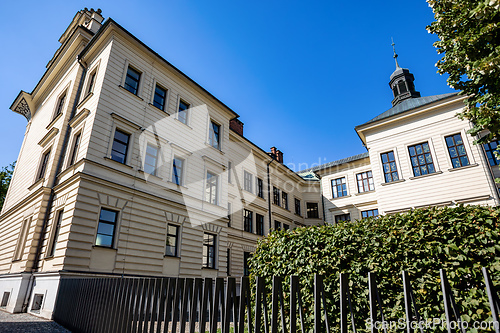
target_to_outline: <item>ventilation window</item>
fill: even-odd
[[[399,81],[398,84],[399,90],[401,94],[406,93],[408,91],[406,85],[404,81]]]
[[[4,292],[0,305],[0,307],[5,308],[7,306],[9,298],[10,298],[10,292]]]
[[[42,306],[44,295],[42,294],[35,294],[34,296],[32,305],[31,310],[33,312],[39,313]]]

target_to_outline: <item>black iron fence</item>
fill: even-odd
[[[54,320],[74,332],[133,333],[189,332],[256,333],[261,332],[270,333],[305,332],[304,317],[310,313],[304,313],[298,276],[290,276],[288,307],[285,309],[282,277],[274,277],[272,282],[270,309],[268,309],[268,297],[264,278],[257,277],[253,297],[249,279],[242,276],[237,287],[236,278],[194,278],[160,278],[104,277],[86,278],[65,277],[61,279],[54,312]],[[322,276],[316,275],[314,279],[314,333],[328,332],[332,329],[329,319],[333,316],[340,315],[340,333],[347,333],[350,325],[352,332],[356,333],[356,328],[349,289],[348,275],[340,274],[340,310],[339,314],[329,313]],[[424,329],[407,272],[402,272],[406,327],[408,333],[418,330],[423,333]],[[446,321],[459,323],[456,328],[465,333],[465,329],[461,322],[461,316],[445,273],[441,270],[441,283]],[[483,267],[483,274],[491,312],[492,323],[488,330],[500,333],[499,322],[500,304],[498,296],[487,270]],[[385,321],[380,294],[377,287],[375,274],[370,273],[368,277],[370,317],[371,322]],[[419,323],[417,327],[413,327],[409,324],[412,319]],[[371,332],[380,330],[375,326],[371,325]],[[381,330],[387,333],[387,327],[383,326]],[[452,331],[452,327],[447,326],[448,333]]]

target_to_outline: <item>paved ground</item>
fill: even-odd
[[[26,313],[12,314],[2,311],[0,311],[0,332],[3,333],[72,333],[65,329],[56,323],[55,322],[39,318],[35,316]]]

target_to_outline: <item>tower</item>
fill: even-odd
[[[398,55],[397,55],[394,47],[395,43],[392,43],[393,48],[394,52],[394,57],[396,66],[396,70],[391,74],[389,84],[393,92],[394,98],[392,101],[392,106],[395,106],[406,99],[420,97],[420,93],[415,90],[414,82],[414,77],[407,68],[401,68],[398,63],[397,59]]]

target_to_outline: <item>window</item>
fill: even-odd
[[[204,233],[203,246],[203,267],[208,268],[215,269],[215,264],[216,256],[215,252],[216,246],[216,235],[211,234],[207,233]]]
[[[348,212],[347,214],[343,214],[337,215],[335,217],[335,222],[337,223],[345,221],[349,221],[351,220],[350,215]]]
[[[418,176],[430,174],[436,172],[434,167],[433,162],[428,143],[426,141],[425,143],[414,145],[408,147],[414,176],[416,177]]]
[[[183,174],[184,164],[184,160],[176,157],[173,160],[172,182],[178,185],[182,185],[183,183]]]
[[[496,150],[498,145],[499,145],[499,141],[497,140],[498,141],[493,141],[489,143],[487,143],[483,145],[490,165],[491,166],[499,165],[500,159],[495,153]]]
[[[385,181],[387,183],[399,180],[399,178],[393,150],[391,151],[386,153],[382,153],[381,156]]]
[[[157,84],[156,83],[155,90],[153,101],[153,105],[159,109],[163,111],[165,110],[166,98],[167,91],[163,88]]]
[[[114,243],[114,238],[115,230],[117,222],[118,212],[116,211],[104,208],[101,208],[97,232],[96,241],[96,246],[99,246],[112,248]]]
[[[347,196],[346,179],[345,177],[341,178],[331,180],[332,190],[332,194],[333,198],[335,198]]]
[[[96,70],[89,75],[87,90],[87,94],[89,94],[93,92],[95,82],[96,74]]]
[[[256,231],[257,235],[259,235],[263,236],[264,234],[264,216],[259,214],[256,214]]]
[[[166,256],[170,256],[177,257],[178,255],[178,242],[179,230],[179,226],[172,224],[168,223],[170,224],[167,224],[167,228],[165,253]]]
[[[252,185],[253,183],[253,175],[250,173],[246,171],[244,171],[244,189],[249,192],[251,192],[253,193]]]
[[[374,188],[374,183],[372,175],[372,171],[368,171],[366,172],[358,173],[356,176],[358,188],[358,193],[361,193],[365,192],[372,191],[376,188]]]
[[[44,178],[46,171],[47,166],[49,161],[50,154],[50,150],[49,150],[43,154],[41,163],[39,171],[37,178],[37,180]]]
[[[138,93],[139,84],[140,80],[141,73],[137,71],[129,66],[127,70],[126,79],[125,78],[124,88],[133,94],[137,95]]]
[[[213,147],[217,149],[220,149],[220,125],[216,124],[215,122],[211,121],[209,131],[209,144]]]
[[[286,192],[282,192],[282,207],[287,210],[288,210],[289,206],[288,208],[288,194]]]
[[[290,230],[290,225],[284,223],[283,226],[284,230]]]
[[[279,206],[280,204],[280,190],[277,188],[273,186],[273,202],[274,204]]]
[[[246,209],[244,209],[244,231],[249,232],[253,232],[253,212]]]
[[[232,212],[232,207],[231,203],[228,203],[228,212],[227,216],[228,220],[228,225],[230,228],[231,224]]]
[[[218,194],[217,190],[218,186],[218,176],[210,172],[207,172],[206,187],[206,200],[211,203],[215,205],[219,204],[218,203]]]
[[[59,97],[55,113],[53,118],[55,118],[60,115],[63,112],[63,108],[65,103],[66,95],[66,91],[64,94]]]
[[[53,257],[56,249],[59,234],[61,226],[62,218],[63,214],[63,210],[61,210],[56,213],[56,217],[54,221],[53,228],[53,234],[52,239],[48,252],[47,256],[49,257]]]
[[[244,273],[243,271],[244,276],[248,276],[250,275],[249,260],[250,258],[251,260],[251,254],[248,252],[244,252]]]
[[[230,268],[231,252],[229,248],[228,247],[226,257],[227,261],[226,259],[227,264],[226,269],[227,276],[230,276],[231,275],[230,272],[231,271]]]
[[[147,144],[146,150],[146,154],[144,164],[144,171],[152,175],[156,175],[157,162],[158,158],[158,149],[157,147],[150,144]]]
[[[120,163],[125,164],[127,156],[128,148],[130,137],[130,135],[116,128],[111,152],[111,159]]]
[[[14,254],[13,258],[14,262],[16,260],[21,260],[24,253],[25,245],[26,241],[29,231],[31,221],[31,217],[23,221],[19,236],[18,235],[18,240]]]
[[[363,211],[361,212],[362,218],[375,217],[379,216],[378,209],[371,209],[373,210],[369,210]]]
[[[306,204],[307,208],[307,218],[319,218],[318,203],[308,203]]]
[[[81,137],[81,133],[79,133],[75,136],[74,140],[71,155],[69,163],[69,166],[72,166],[75,162],[78,154],[78,150],[80,143]]]
[[[460,133],[454,135],[448,136],[445,139],[447,145],[453,168],[463,167],[469,165],[469,162],[463,141]]]
[[[281,230],[281,222],[275,220],[274,222],[274,226],[275,230]]]
[[[257,193],[258,197],[263,198],[264,198],[263,185],[263,180],[259,178],[257,178]]]
[[[178,114],[178,120],[187,125],[187,117],[188,117],[187,113],[189,108],[190,108],[190,104],[187,103],[182,100],[179,101]]]
[[[228,161],[228,183],[231,184],[232,182],[232,162],[230,161]]]
[[[295,198],[295,213],[300,216],[301,216],[301,203],[299,199]]]

